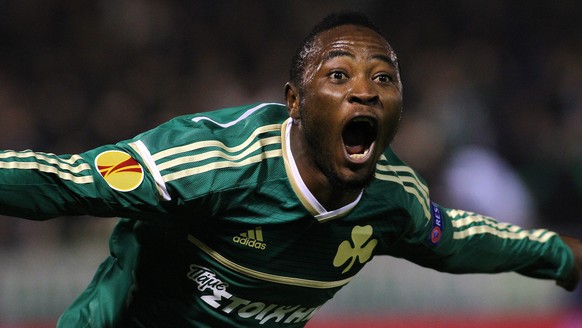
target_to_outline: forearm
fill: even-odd
[[[0,151],[0,214],[40,220],[58,216],[88,214],[95,216],[110,216],[155,215],[160,209],[156,188],[148,178],[141,165],[135,161],[138,177],[135,189],[126,191],[117,190],[100,174],[95,159],[101,154],[114,150],[129,155],[130,148],[124,144],[120,146],[106,146],[78,155],[58,155],[28,151],[17,152],[13,151]]]
[[[493,229],[474,234],[463,238],[463,233],[453,237],[447,250],[451,255],[445,263],[444,269],[451,272],[468,273],[493,273],[513,271],[531,277],[560,280],[566,276],[573,265],[573,256],[571,251],[554,232],[543,230],[524,230],[516,226],[509,226],[505,228]]]
[[[534,230],[526,230],[514,225],[498,222],[491,218],[468,212],[441,208],[443,223],[442,235],[437,245],[427,242],[425,236],[429,236],[432,225],[428,222],[422,226],[416,228],[414,233],[403,240],[404,248],[409,251],[400,255],[422,265],[441,271],[455,273],[493,273],[514,271],[532,277],[561,280],[566,276],[573,266],[573,256],[571,251],[555,233],[544,229]]]
[[[12,151],[1,151],[0,156],[0,210],[2,214],[33,219],[44,219],[56,216],[70,214],[81,214],[80,198],[75,196],[75,189],[91,184],[93,180],[90,167],[81,156],[58,156],[51,154],[40,153],[29,151],[16,152]]]

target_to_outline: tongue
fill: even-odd
[[[345,145],[345,148],[348,154],[350,155],[359,154],[363,153],[365,149],[364,146],[360,145]]]
[[[346,151],[349,155],[362,154],[364,153],[369,143],[366,131],[369,127],[368,123],[360,122],[352,122],[347,126],[343,132],[342,136],[344,143]]]

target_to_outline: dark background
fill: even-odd
[[[582,207],[582,36],[582,1],[541,2],[519,1],[225,1],[60,1],[2,0],[0,6],[0,148],[20,150],[28,148],[59,153],[72,153],[129,138],[176,115],[263,101],[282,101],[290,58],[296,46],[312,25],[330,11],[349,8],[364,11],[379,25],[399,55],[405,89],[405,112],[403,126],[395,144],[397,151],[429,181],[434,199],[453,207],[473,204],[458,202],[451,194],[445,174],[455,154],[468,147],[476,147],[499,159],[525,189],[528,218],[520,223],[577,229]],[[0,223],[0,244],[11,248],[26,239],[15,221],[7,219]],[[72,236],[71,227],[84,223],[57,220],[57,237],[66,242]],[[502,184],[491,187],[494,193],[503,194],[508,187]],[[467,182],[467,188],[477,190],[484,188]],[[479,177],[481,171],[476,167],[471,173]],[[488,212],[474,204],[475,210]]]

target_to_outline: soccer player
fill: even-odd
[[[454,273],[488,273],[514,271],[530,277],[553,279],[569,291],[576,287],[582,260],[582,244],[576,239],[542,229],[527,230],[467,211],[449,209],[431,202],[427,186],[421,177],[395,155],[389,146],[399,124],[402,108],[402,86],[396,54],[374,25],[357,13],[342,13],[329,16],[316,26],[301,44],[292,60],[290,80],[285,87],[285,104],[264,103],[178,117],[135,138],[74,155],[8,151],[0,152],[0,213],[37,220],[65,215],[122,216],[111,235],[109,256],[98,269],[92,282],[59,320],[59,327],[301,327],[374,256],[385,255],[400,257],[437,270]]]

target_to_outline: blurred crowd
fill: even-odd
[[[582,1],[566,0],[557,2],[493,1],[309,1],[217,1],[105,0],[85,1],[63,0],[0,0],[0,149],[29,149],[59,153],[74,153],[132,137],[177,115],[264,101],[282,101],[291,54],[308,29],[329,11],[352,8],[368,14],[380,27],[399,55],[404,85],[405,113],[394,147],[403,159],[419,170],[429,183],[433,199],[447,206],[464,208],[529,227],[541,225],[580,232],[582,217],[582,19]],[[38,224],[4,217],[0,222],[0,247],[19,247],[44,234],[52,236],[52,242],[63,243],[75,238],[77,231],[91,230],[95,220],[79,218],[60,219],[38,231]]]

